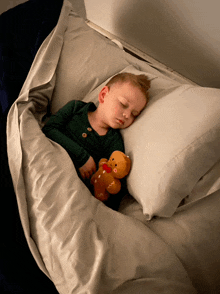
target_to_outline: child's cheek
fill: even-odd
[[[114,109],[114,113],[117,114],[118,112],[118,107],[115,107]]]

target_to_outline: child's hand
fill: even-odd
[[[85,178],[89,179],[92,175],[92,174],[96,172],[96,165],[94,160],[90,155],[90,157],[86,163],[81,167],[80,166],[79,171],[80,173],[82,178],[85,179]]]

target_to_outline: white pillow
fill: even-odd
[[[124,139],[126,152],[130,157],[132,161],[132,168],[127,180],[128,188],[131,195],[142,205],[144,213],[149,220],[154,216],[169,217],[173,215],[182,199],[190,193],[197,182],[220,158],[220,90],[185,85],[172,90],[166,96],[163,92],[151,99],[148,105],[133,125],[122,131]]]
[[[56,83],[52,99],[51,112],[54,114],[69,101],[74,99],[78,100],[82,100],[87,93],[94,89],[110,76],[113,75],[129,65],[128,61],[125,58],[124,51],[115,44],[88,26],[83,19],[73,12],[69,15],[68,26],[64,38],[64,43],[56,71]]]

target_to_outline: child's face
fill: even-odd
[[[146,106],[146,98],[140,89],[127,82],[125,83],[117,83],[112,85],[110,89],[106,86],[102,89],[99,95],[99,102],[102,109],[102,115],[105,123],[110,127],[114,129],[122,129],[126,128],[132,124],[136,118]]]

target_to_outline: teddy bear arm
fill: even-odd
[[[96,173],[94,174],[93,175],[90,180],[90,182],[93,186],[95,182],[96,177],[97,179],[97,174]]]
[[[114,180],[110,183],[109,184],[106,188],[107,191],[111,194],[116,194],[120,191],[121,187],[121,183],[120,180],[119,180],[115,178],[116,179],[112,179]]]
[[[99,167],[100,167],[104,164],[108,162],[109,161],[105,158],[102,158],[99,162]]]

